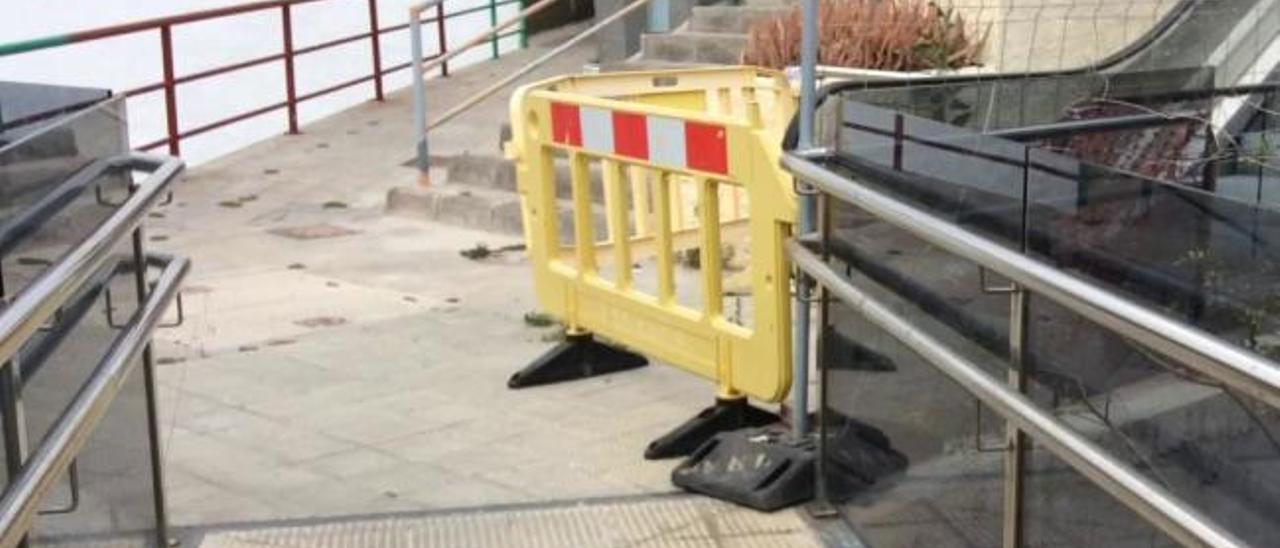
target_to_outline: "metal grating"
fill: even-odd
[[[206,533],[200,548],[312,547],[317,548],[362,547],[396,548],[421,547],[486,547],[559,548],[571,546],[630,547],[759,547],[763,548],[814,547],[822,545],[814,531],[796,511],[762,513],[705,498],[686,496],[671,496],[544,506],[503,508],[352,520],[335,520],[317,524],[249,528]]]

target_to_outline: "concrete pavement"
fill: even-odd
[[[404,165],[411,153],[408,96],[399,92],[384,103],[369,103],[304,128],[302,135],[275,138],[193,169],[178,188],[176,201],[148,224],[151,246],[192,256],[195,266],[185,292],[186,324],[158,334],[165,457],[172,519],[180,526],[203,527],[221,524],[622,496],[672,492],[668,477],[673,462],[645,462],[640,455],[648,442],[713,401],[711,385],[663,365],[584,381],[516,392],[505,388],[506,377],[551,346],[556,329],[526,325],[522,316],[535,309],[527,260],[518,251],[476,262],[458,253],[479,243],[494,247],[518,243],[519,239],[383,215],[384,194],[394,186],[415,184],[417,171]],[[497,143],[497,128],[465,117],[437,136],[442,148]],[[538,53],[535,49],[459,73],[449,81],[455,98]]]

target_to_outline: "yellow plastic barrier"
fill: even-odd
[[[789,269],[782,247],[796,216],[791,177],[779,167],[781,139],[797,105],[790,87],[782,73],[743,67],[675,71],[615,73],[554,78],[519,88],[511,99],[512,139],[507,152],[516,164],[529,252],[535,271],[537,297],[545,310],[565,321],[571,333],[597,333],[632,350],[682,368],[716,382],[720,399],[746,395],[775,403],[787,395],[791,380]],[[748,237],[750,245],[745,249],[749,278],[741,282],[752,297],[746,320],[725,314],[726,284],[733,286],[735,275],[726,271],[723,252]],[[700,305],[689,305],[678,290],[677,252],[697,248]],[[633,264],[655,262],[656,288],[640,283]],[[570,206],[572,218],[561,219],[562,203]]]

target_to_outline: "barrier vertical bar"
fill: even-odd
[[[444,55],[447,51],[446,18],[444,10],[443,2],[436,4],[436,23],[438,42],[439,54]],[[442,77],[449,77],[448,61],[444,61],[440,64]]]
[[[648,175],[638,167],[633,167],[628,170],[627,175],[631,185],[632,204],[634,220],[637,236],[644,237],[651,235],[651,204]]]
[[[376,0],[368,0],[368,10],[370,29],[370,40],[373,68],[373,80],[375,91],[375,100],[380,101],[384,101],[384,95],[380,40],[380,28],[378,20]]]
[[[169,154],[176,157],[180,155],[180,139],[178,125],[178,116],[176,104],[176,87],[171,26],[167,24],[160,27],[162,63],[164,97],[165,95],[166,122]]]
[[[795,278],[796,292],[794,321],[795,325],[793,345],[792,434],[798,438],[807,435],[809,429],[808,420],[808,376],[809,368],[810,308],[807,302],[810,282],[801,271]],[[803,15],[801,63],[801,99],[797,145],[800,150],[807,150],[813,146],[813,134],[814,120],[819,7],[817,0],[803,0]],[[798,228],[800,235],[814,231],[814,202],[811,196],[800,194]]]
[[[489,5],[490,27],[496,27],[498,23],[497,12],[497,7],[496,0],[489,0]],[[491,38],[491,58],[496,60],[499,56],[499,33],[494,33]]]
[[[286,87],[286,98],[289,134],[298,134],[297,105],[294,65],[294,53],[292,31],[291,4],[282,4],[282,33]]]
[[[670,188],[671,183],[670,174],[661,171],[654,182],[654,191],[656,195],[653,201],[658,213],[656,232],[656,254],[658,266],[658,299],[661,304],[671,304],[675,299],[674,268],[673,264],[672,235],[671,195]]]
[[[572,196],[574,206],[575,250],[578,260],[579,275],[598,273],[598,268],[595,256],[595,245],[594,214],[591,197],[591,175],[586,156],[575,151],[570,156]]]
[[[628,195],[623,187],[624,175],[624,166],[616,161],[606,159],[603,174],[607,197],[606,203],[608,210],[610,235],[614,247],[616,275],[616,285],[621,290],[629,290],[634,284],[627,213]]]
[[[705,319],[712,321],[723,315],[723,294],[722,287],[720,221],[720,205],[717,181],[705,178],[697,179],[699,195],[699,211],[702,236],[700,256],[701,268],[703,276],[703,292],[705,296]]]

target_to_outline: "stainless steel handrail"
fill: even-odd
[[[147,346],[153,332],[176,295],[182,281],[189,269],[189,261],[183,257],[172,260],[163,270],[150,296],[136,312],[127,327],[115,341],[92,375],[54,425],[19,473],[9,484],[0,501],[0,546],[16,546],[28,532],[43,500],[82,449]]]
[[[104,264],[114,250],[142,221],[147,211],[158,202],[171,183],[185,167],[181,159],[135,153],[111,160],[107,165],[113,169],[126,169],[151,172],[132,195],[93,233],[28,285],[0,315],[0,362],[4,362],[16,355],[22,346],[72,295],[87,280]]]
[[[844,178],[805,158],[804,154],[786,153],[781,161],[796,177],[824,192],[860,208],[928,242],[995,272],[1122,336],[1126,337],[1223,383],[1231,389],[1258,399],[1280,410],[1280,365],[1272,361],[1197,328],[1186,324],[961,228],[920,209],[910,206],[854,180]]]
[[[1111,457],[1106,451],[1041,409],[1027,397],[1013,390],[894,312],[890,308],[848,282],[820,258],[796,240],[787,241],[787,251],[796,265],[843,302],[917,354],[994,410],[1009,420],[1101,488],[1179,542],[1195,546],[1247,546],[1242,541],[1129,466]]]

